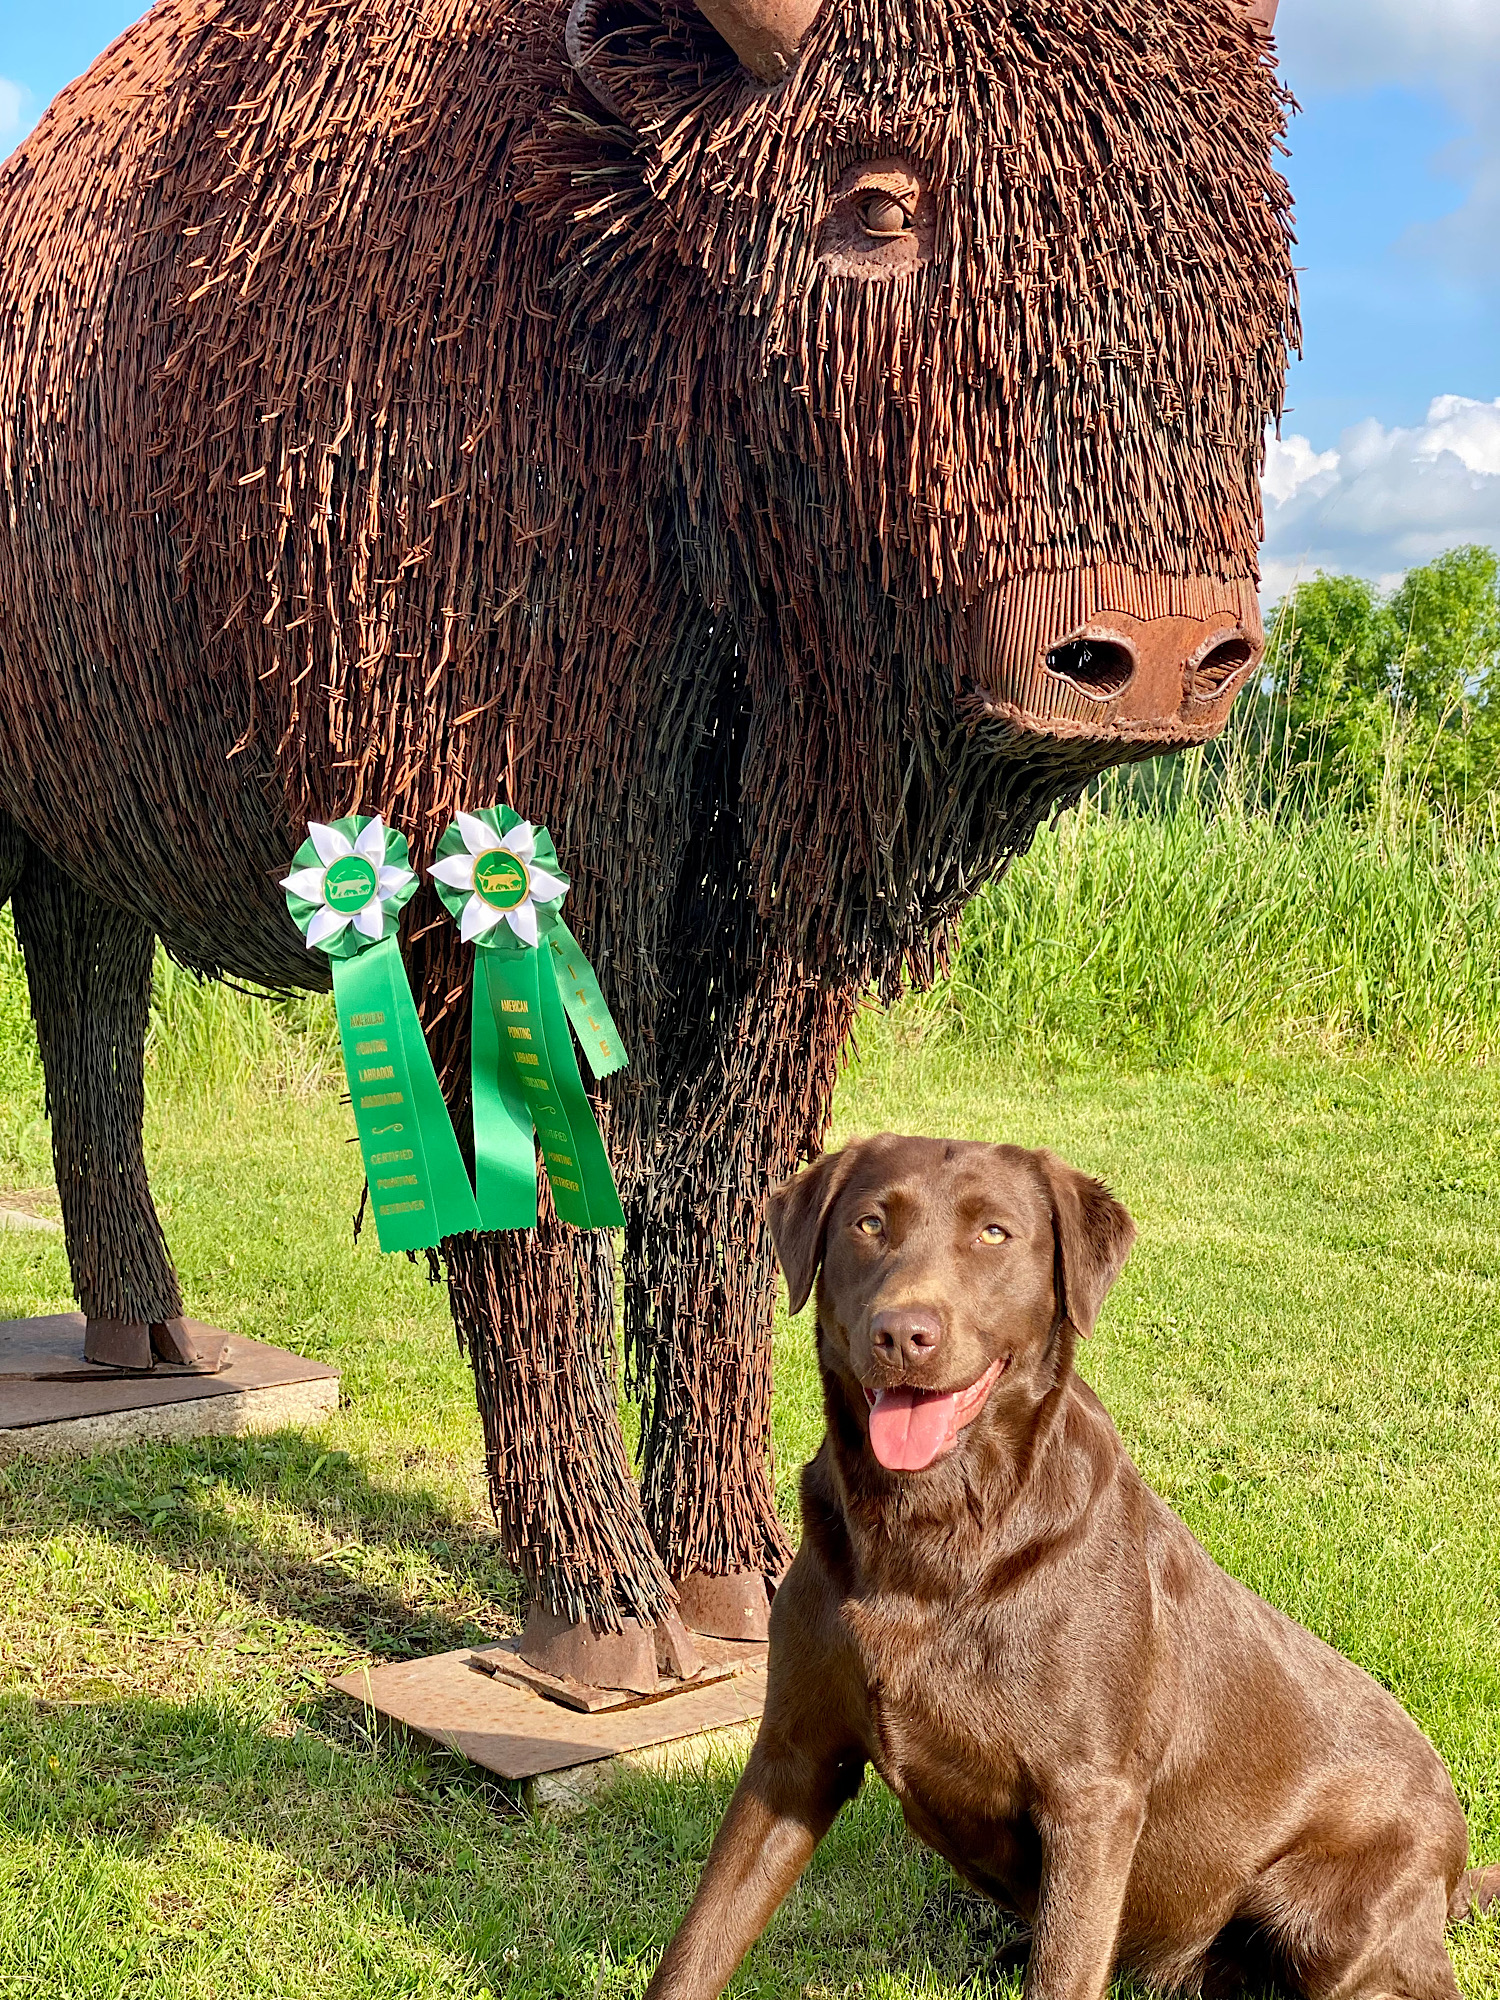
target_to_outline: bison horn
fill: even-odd
[[[623,123],[630,123],[591,62],[596,42],[593,30],[599,0],[572,0],[565,24],[565,49],[572,67],[590,93],[606,112]]]
[[[816,17],[823,0],[698,0],[701,12],[735,52],[744,67],[761,82],[776,83],[787,75],[801,41]],[[629,120],[606,86],[592,59],[599,40],[594,30],[601,0],[572,0],[565,22],[565,48],[573,69],[595,100],[612,116],[627,124]],[[1275,4],[1275,0],[1256,0],[1257,5]]]
[[[738,57],[743,67],[763,83],[778,83],[788,74],[800,43],[819,12],[821,0],[696,0],[700,10]]]

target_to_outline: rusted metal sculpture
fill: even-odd
[[[291,988],[323,976],[287,918],[277,880],[309,819],[379,810],[424,867],[455,808],[499,797],[550,828],[575,884],[569,906],[633,1054],[601,1106],[625,1206],[626,1383],[644,1407],[644,1482],[638,1495],[617,1424],[611,1245],[546,1219],[534,1237],[451,1239],[443,1250],[458,1332],[473,1359],[498,1520],[537,1598],[565,1619],[654,1624],[680,1589],[699,1623],[747,1629],[787,1554],[767,1468],[773,1268],[762,1195],[819,1144],[858,996],[929,976],[962,904],[1105,765],[1210,737],[1259,658],[1257,474],[1294,330],[1285,185],[1272,164],[1284,107],[1265,40],[1233,0],[735,0],[577,0],[570,15],[544,0],[164,0],[59,99],[0,179],[0,809],[44,1056],[73,1276],[105,1355],[183,1354],[179,1291],[148,1194],[140,1150],[141,1046],[153,935],[185,965]],[[410,973],[458,1119],[467,1078],[461,949],[426,888],[408,923]]]

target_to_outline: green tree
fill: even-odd
[[[1275,608],[1267,657],[1268,723],[1276,738],[1276,764],[1299,787],[1321,801],[1341,793],[1363,807],[1396,788],[1446,808],[1469,806],[1500,786],[1500,555],[1476,545],[1458,548],[1409,573],[1395,591],[1385,595],[1360,578],[1319,573]]]
[[[1500,777],[1500,558],[1492,549],[1470,546],[1455,549],[1428,565],[1411,571],[1389,601],[1389,612],[1400,638],[1391,673],[1398,715],[1408,731],[1407,764],[1415,777],[1446,802],[1464,802],[1494,789]]]

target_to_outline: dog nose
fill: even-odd
[[[878,1358],[889,1366],[906,1369],[919,1366],[929,1360],[942,1341],[943,1329],[939,1316],[933,1309],[909,1306],[882,1310],[873,1316],[871,1322],[872,1345]]]

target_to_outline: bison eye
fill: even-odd
[[[900,236],[908,230],[911,220],[910,211],[893,195],[884,191],[876,191],[858,204],[858,213],[865,232],[873,238],[882,239]]]
[[[914,273],[934,259],[937,212],[935,193],[922,170],[903,157],[887,156],[858,161],[845,170],[833,190],[819,229],[818,254],[821,265],[830,276],[868,282],[882,282]]]

